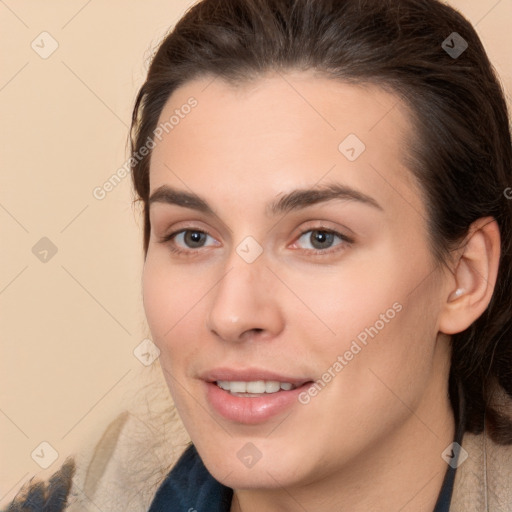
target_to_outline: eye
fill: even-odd
[[[204,247],[208,247],[210,245],[218,245],[215,243],[206,244],[209,237],[213,241],[215,239],[206,232],[198,229],[182,229],[182,230],[171,233],[160,240],[161,243],[169,243],[171,252],[180,253],[194,252],[194,249],[200,249]]]
[[[205,246],[206,240],[209,235],[203,231],[193,230],[184,230],[177,233],[174,238],[176,242],[177,241],[183,242],[187,247],[192,249],[201,247]]]
[[[310,229],[301,233],[296,243],[302,245],[305,249],[313,251],[316,253],[331,253],[333,247],[342,246],[352,243],[353,241],[344,235],[336,231],[323,228],[317,228],[313,229]]]

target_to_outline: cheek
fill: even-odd
[[[154,255],[148,253],[142,275],[143,304],[147,320],[155,343],[162,352],[169,348],[183,324],[187,324],[187,318],[204,293],[205,286],[200,284],[200,278],[189,273],[185,276],[178,266],[173,266],[163,257],[158,254]]]
[[[380,332],[382,321],[379,317],[389,311],[384,320],[392,319],[397,315],[393,305],[402,298],[401,286],[396,281],[396,275],[401,272],[400,265],[393,253],[380,250],[380,253],[360,250],[355,256],[330,269],[317,268],[312,271],[297,272],[292,270],[284,271],[283,280],[287,282],[304,305],[299,304],[296,298],[290,295],[289,301],[297,304],[297,309],[290,321],[293,327],[294,323],[302,324],[303,332],[316,333],[324,338],[320,346],[339,351],[348,350],[351,341],[359,334],[364,338],[365,329],[371,328],[377,321]]]
[[[174,311],[173,294],[169,293],[169,277],[156,266],[150,257],[146,260],[143,273],[143,303],[146,316],[153,338],[153,342],[162,350],[162,340],[166,332],[172,325],[172,311]]]
[[[144,309],[153,340],[160,351],[160,362],[173,397],[175,385],[171,378],[175,376],[181,382],[186,378],[192,364],[200,355],[205,334],[206,316],[205,305],[208,299],[208,293],[212,291],[218,279],[208,268],[191,270],[187,265],[172,264],[164,251],[149,251],[142,274],[142,289]]]
[[[186,397],[182,396],[183,384],[186,380],[184,374],[187,362],[193,355],[195,348],[189,341],[193,338],[200,339],[193,330],[198,323],[192,319],[196,311],[194,307],[205,292],[198,289],[199,283],[189,275],[185,277],[178,268],[171,265],[158,255],[148,253],[142,274],[142,285],[143,303],[148,325],[150,329],[153,341],[160,351],[160,364],[163,375],[175,404],[181,410],[187,410]]]
[[[308,336],[318,368],[344,375],[337,380],[353,388],[355,397],[368,388],[368,379],[376,379],[370,369],[390,384],[409,381],[417,374],[419,383],[429,371],[435,345],[436,325],[433,301],[435,290],[431,279],[421,280],[429,273],[430,263],[426,253],[411,266],[403,254],[390,249],[367,259],[360,254],[357,264],[347,266],[347,272],[341,268],[329,274],[317,274],[313,284],[310,277],[304,275],[294,288],[316,314],[317,320],[311,315],[296,315],[295,321]],[[341,364],[337,356],[342,356]],[[339,364],[332,370],[337,360]]]

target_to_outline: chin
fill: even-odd
[[[314,467],[308,468],[305,460],[314,460],[313,456],[305,458],[304,451],[298,449],[287,451],[282,445],[283,439],[271,441],[260,437],[235,437],[227,439],[223,442],[217,442],[210,437],[201,437],[205,440],[206,448],[202,451],[203,443],[194,443],[205,465],[214,478],[227,487],[239,489],[251,489],[264,488],[269,489],[292,486],[312,480],[307,474],[314,474]]]

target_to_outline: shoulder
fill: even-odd
[[[148,512],[158,512],[166,510],[208,510],[212,512],[224,512],[230,509],[233,491],[216,480],[209,472],[202,461],[194,445],[191,443],[159,488]]]
[[[72,481],[76,468],[76,464],[73,458],[69,457],[60,468],[49,478],[48,482],[36,481],[32,479],[21,488],[12,502],[4,510],[4,512],[15,512],[29,510],[36,512],[60,512],[65,510],[72,485]]]
[[[177,423],[161,430],[145,417],[125,411],[115,417],[100,433],[94,441],[66,460],[54,474],[46,481],[36,481],[37,475],[22,486],[11,503],[0,512],[15,512],[29,510],[35,512],[84,512],[102,510],[122,510],[128,512],[137,512],[147,510],[157,490],[174,464],[186,447],[187,436]]]
[[[493,510],[507,512],[512,512],[512,445],[501,445],[494,442],[486,433],[474,434],[466,432],[462,442],[463,453],[466,458],[462,461],[457,469],[452,500],[451,512],[478,512],[482,510]]]

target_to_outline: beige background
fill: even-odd
[[[149,335],[144,318],[140,289],[140,276],[142,263],[141,226],[136,209],[132,208],[131,184],[129,175],[102,200],[93,197],[93,189],[104,184],[127,160],[126,144],[132,104],[145,75],[147,58],[160,39],[194,1],[190,0],[113,1],[85,0],[52,1],[0,0],[0,33],[3,40],[0,73],[1,162],[0,187],[1,256],[0,275],[0,506],[10,501],[21,484],[35,474],[44,478],[58,468],[66,456],[96,437],[115,414],[130,404],[134,393],[155,366],[146,368],[132,352]],[[512,0],[459,0],[447,2],[461,10],[477,29],[508,92],[512,91],[512,30]],[[48,442],[59,456],[45,472],[40,466],[53,452],[41,442]],[[45,255],[43,237],[49,238],[58,251]],[[55,52],[43,59],[54,44],[59,44]]]

